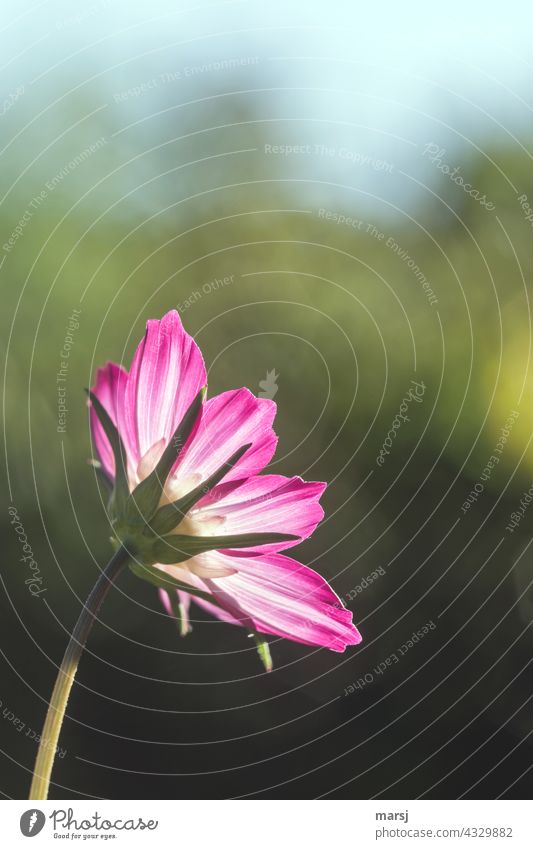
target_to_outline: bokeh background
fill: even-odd
[[[279,449],[270,469],[328,482],[325,522],[297,555],[325,575],[353,612],[364,642],[341,655],[272,639],[275,672],[265,675],[245,632],[197,613],[193,633],[182,641],[149,586],[126,574],[107,601],[80,667],[61,739],[51,798],[370,798],[523,798],[531,787],[533,565],[531,316],[533,197],[532,6],[510,1],[504,8],[452,0],[443,6],[315,2],[89,0],[52,2],[4,4],[0,29],[3,102],[0,109],[0,280],[2,293],[3,425],[0,789],[5,798],[26,797],[46,706],[70,630],[100,568],[110,556],[107,521],[93,470],[85,396],[97,366],[110,359],[128,364],[147,320],[175,307],[205,353],[211,394],[241,385],[276,396]],[[9,507],[16,509],[40,570],[43,592],[33,598]],[[377,458],[413,380],[425,387],[379,465]],[[64,388],[68,413],[59,421],[57,376],[71,316],[74,316]],[[399,649],[429,622],[434,626],[399,656]]]

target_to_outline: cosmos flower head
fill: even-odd
[[[362,640],[349,612],[320,574],[283,553],[311,535],[324,515],[319,500],[327,484],[271,474],[261,474],[275,453],[277,438],[272,428],[277,406],[270,398],[256,397],[245,387],[206,398],[207,373],[199,347],[184,329],[177,311],[170,311],[160,320],[150,320],[128,371],[113,362],[99,369],[90,397],[92,434],[100,468],[112,488],[109,510],[116,545],[125,545],[132,552],[131,570],[158,587],[166,611],[177,618],[182,635],[190,630],[189,614],[191,601],[221,620],[244,627],[255,636],[266,666],[271,667],[264,635],[274,635],[340,652]]]

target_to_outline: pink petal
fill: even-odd
[[[226,610],[215,604],[191,595],[190,599],[195,601],[201,607],[216,618],[224,622],[245,627],[250,631],[253,631],[255,627],[252,619],[250,617],[247,621],[244,613],[235,608],[235,616],[231,614]],[[231,606],[230,602],[227,606]]]
[[[190,335],[185,332],[178,313],[173,309],[160,320],[148,320],[145,335],[134,356],[127,385],[126,402],[128,410],[135,414],[138,449],[141,456],[163,437],[168,442],[192,401],[206,382],[206,370],[200,350]]]
[[[208,496],[198,503],[198,517],[207,520],[212,516],[224,516],[224,524],[219,533],[228,534],[239,534],[260,532],[276,532],[297,535],[301,540],[265,545],[254,549],[262,553],[278,551],[292,546],[311,535],[323,517],[323,510],[318,501],[326,487],[326,483],[306,482],[298,477],[289,478],[277,475],[266,475],[251,477],[231,492],[223,485],[214,488]]]
[[[276,411],[276,404],[269,400],[255,397],[247,388],[225,392],[208,400],[204,405],[202,418],[196,433],[178,460],[176,470],[179,477],[199,472],[204,480],[230,458],[233,453],[247,443],[251,443],[251,447],[225,477],[225,482],[246,478],[256,474],[266,466],[274,454],[277,438],[272,428],[272,424]]]
[[[121,435],[127,455],[129,474],[132,480],[136,469],[138,460],[136,442],[130,439],[131,428],[125,427],[126,415],[125,397],[128,374],[121,366],[109,362],[106,366],[97,370],[96,381],[92,391],[104,407]],[[107,475],[113,480],[115,473],[115,466],[113,452],[95,411],[91,406],[90,419],[92,435],[97,454]]]
[[[194,598],[200,605],[200,600],[193,593],[194,588],[205,593],[210,593],[208,582],[203,580],[199,577],[191,572],[186,567],[178,565],[169,565],[155,564],[157,568],[180,581],[191,586],[191,594],[185,592],[180,590],[176,591],[181,603],[186,603],[186,610],[189,611],[190,601]],[[216,604],[211,604],[202,600],[201,605],[211,612],[216,610],[216,616],[220,619],[232,624],[242,624],[242,622],[237,620],[230,614]],[[169,588],[168,592],[161,589],[159,591],[160,598],[167,612],[172,616],[172,610],[168,594],[174,591]],[[239,611],[234,603],[235,612],[244,620],[246,615]],[[233,574],[235,571],[228,562],[228,558],[225,558],[225,562],[223,568],[229,565]],[[250,630],[253,630],[253,622],[249,619],[246,625]],[[219,563],[215,562],[215,570]]]
[[[230,556],[219,552],[210,552],[209,556],[216,562],[229,564],[238,570],[236,574],[223,578],[207,579],[202,582],[224,607],[225,612],[221,612],[218,607],[194,596],[192,600],[218,618],[264,633],[278,635],[304,644],[324,646],[335,651],[344,651],[346,646],[358,644],[362,638],[352,622],[352,613],[343,607],[342,603],[329,585],[318,573],[286,556],[278,554],[268,554],[261,557]]]

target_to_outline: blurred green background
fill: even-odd
[[[6,797],[25,798],[37,746],[8,716],[38,732],[68,634],[98,571],[110,555],[106,517],[93,472],[84,388],[107,359],[128,364],[147,321],[175,307],[205,353],[211,394],[243,385],[258,393],[268,371],[276,370],[279,448],[270,469],[330,483],[323,500],[327,519],[297,555],[325,575],[354,612],[364,643],[341,656],[273,640],[274,674],[265,677],[245,633],[198,613],[193,633],[181,642],[151,588],[126,575],[106,605],[80,669],[62,739],[67,753],[57,766],[52,797],[170,798],[367,796],[519,796],[527,791],[531,726],[531,511],[507,528],[533,481],[531,372],[532,172],[531,72],[524,59],[532,9],[513,2],[505,24],[478,3],[421,18],[422,3],[383,14],[341,3],[282,4],[232,3],[191,8],[165,4],[83,3],[10,11],[5,28],[0,187],[5,502],[2,518],[2,582],[1,789]],[[46,593],[33,599],[7,507],[15,505],[42,574]],[[382,467],[375,461],[413,380],[426,385],[422,403],[412,404]],[[72,310],[80,311],[67,360],[65,432],[58,432],[58,374]],[[384,675],[372,671],[429,620],[438,626]],[[490,474],[484,472],[512,412],[518,413]],[[345,688],[367,674],[374,680],[345,697]],[[353,592],[379,566],[386,574]],[[483,40],[474,37],[482,13]]]

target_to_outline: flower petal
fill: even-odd
[[[145,335],[134,356],[129,376],[126,394],[127,409],[134,412],[139,453],[142,457],[161,438],[169,441],[192,401],[206,382],[206,370],[200,350],[190,335],[185,332],[178,313],[173,309],[160,320],[148,320]]]
[[[193,601],[220,619],[264,633],[277,635],[306,644],[323,646],[335,651],[344,651],[347,645],[355,645],[361,641],[361,636],[352,622],[352,612],[347,610],[327,582],[315,571],[283,555],[269,554],[259,557],[230,556],[220,552],[210,552],[209,557],[216,563],[232,566],[239,571],[228,577],[202,580],[202,586],[209,589],[223,607],[223,611],[213,604],[193,596]]]
[[[207,520],[211,517],[219,516],[224,518],[224,534],[232,534],[251,533],[255,531],[294,534],[301,540],[272,543],[257,548],[261,553],[278,551],[296,545],[311,534],[323,517],[324,513],[318,501],[326,487],[325,483],[303,481],[300,477],[289,478],[277,475],[252,476],[231,492],[218,486],[203,500],[198,503],[197,509],[190,514],[196,520]]]
[[[218,469],[242,446],[251,442],[251,446],[243,455],[224,478],[225,482],[243,479],[256,474],[264,468],[273,456],[278,438],[271,427],[276,411],[275,403],[267,399],[256,398],[248,389],[243,389],[228,391],[205,401],[202,418],[196,432],[178,459],[174,472],[180,478],[198,472],[204,480]]]
[[[125,423],[127,418],[125,401],[125,397],[128,374],[122,366],[109,362],[106,366],[97,370],[96,383],[91,390],[103,406],[120,433],[127,455],[129,476],[133,481],[138,461],[136,442],[131,439],[131,428],[126,427]],[[92,436],[96,451],[104,470],[112,480],[115,474],[115,466],[113,452],[95,410],[91,406],[90,419]]]

